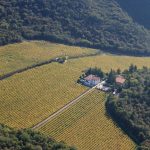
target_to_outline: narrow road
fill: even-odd
[[[94,90],[97,86],[97,85],[93,87],[83,93],[76,98],[74,99],[70,102],[61,108],[57,111],[55,112],[47,118],[39,123],[32,127],[32,129],[36,129],[41,127],[45,125],[46,123],[50,121],[63,112],[78,102],[81,98]],[[99,84],[101,84],[100,82]]]

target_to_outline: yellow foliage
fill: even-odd
[[[64,64],[53,63],[20,73],[4,80],[0,80],[0,123],[3,123],[12,127],[21,128],[31,127],[49,116],[86,90],[87,88],[76,83],[77,80],[84,70],[90,67],[99,67],[107,73],[111,68],[116,69],[120,68],[122,70],[128,68],[131,63],[135,64],[139,67],[145,66],[150,67],[150,58],[121,56],[105,55],[98,55],[98,56],[79,58],[70,60]],[[123,134],[121,130],[114,125],[111,119],[109,119],[105,116],[104,99],[104,94],[96,91],[85,97],[78,103],[40,129],[43,132],[51,135],[55,137],[59,140],[63,140],[78,147],[83,150],[108,149],[114,149],[114,147],[119,150],[130,149],[134,148],[134,143],[125,135]],[[24,42],[20,44],[17,44],[0,47],[0,75],[31,65],[38,62],[62,55],[78,56],[95,53],[97,50],[67,46],[59,44],[54,44],[46,42],[41,42],[33,41],[31,42]]]
[[[40,41],[33,41],[29,42],[25,42],[17,44],[12,44],[0,47],[0,76],[2,75],[16,70],[22,68],[47,60],[58,57],[59,56],[81,56],[89,54],[93,54],[97,53],[97,50],[93,49],[76,47],[63,45],[64,44],[56,44],[48,42]]]
[[[9,125],[13,127],[21,128],[30,127],[36,124],[47,117],[54,112],[79,95],[84,92],[86,88],[76,83],[77,80],[82,73],[82,71],[90,67],[96,67],[94,66],[100,67],[105,71],[109,71],[111,68],[116,69],[120,68],[123,69],[127,68],[131,63],[135,64],[141,67],[144,65],[150,67],[150,58],[118,56],[104,55],[99,55],[99,56],[79,58],[70,60],[64,64],[50,63],[52,64],[42,66],[13,76],[4,80],[0,81],[0,111],[2,115],[0,117],[0,122]],[[39,44],[39,42],[36,43]]]
[[[81,72],[74,71],[73,69],[70,69],[64,65],[53,63],[51,64],[47,65],[13,76],[4,80],[0,81],[0,122],[12,127],[21,128],[31,127],[47,117],[63,106],[71,100],[79,95],[84,92],[86,88],[76,83],[77,80]]]
[[[138,66],[138,68],[140,68],[144,66],[150,67],[150,57],[134,57],[124,56],[108,55],[99,55],[91,57],[80,58],[73,60],[69,61],[67,65],[77,70],[82,70],[86,69],[90,67],[98,67],[102,69],[102,70],[106,72],[110,71],[110,69],[115,69],[116,71],[119,67],[122,70],[127,69],[132,64],[134,64]]]
[[[97,91],[95,89],[95,91],[82,98],[80,101],[70,108],[48,123],[44,126],[39,129],[39,131],[43,132],[45,134],[50,135],[56,139],[60,141],[62,140],[66,142],[71,145],[74,145],[80,150],[130,150],[135,148],[135,145],[129,137],[123,133],[121,129],[117,127],[116,126],[111,119],[107,116],[106,117],[105,102],[105,94]]]

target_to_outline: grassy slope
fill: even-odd
[[[93,49],[76,47],[63,45],[61,44],[56,44],[48,42],[41,41],[32,41],[30,42],[25,42],[18,44],[12,44],[5,46],[1,46],[0,49],[0,76],[2,75],[18,69],[26,67],[36,63],[54,58],[58,56],[65,56],[63,55],[72,56],[80,56],[89,54],[93,54],[97,52],[97,50]]]
[[[64,140],[69,144],[76,145],[76,147],[80,150],[92,150],[101,149],[108,150],[113,149],[125,150],[123,149],[130,150],[135,148],[135,147],[134,143],[118,128],[114,124],[111,119],[108,118],[105,113],[105,94],[97,91],[94,91],[81,99],[79,102],[51,121],[41,128],[38,130],[45,134],[50,135],[54,137],[58,140]]]

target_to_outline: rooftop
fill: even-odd
[[[124,83],[126,79],[122,76],[117,76],[116,79],[116,83],[124,84]]]
[[[84,78],[85,80],[89,81],[94,80],[95,81],[99,81],[100,79],[101,78],[94,75],[93,76],[92,74]]]

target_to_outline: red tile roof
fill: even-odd
[[[126,79],[122,76],[117,76],[116,79],[116,83],[124,84],[124,83]]]
[[[95,81],[99,81],[100,79],[101,78],[94,75],[90,75],[84,78],[84,79],[88,81],[94,80]]]

